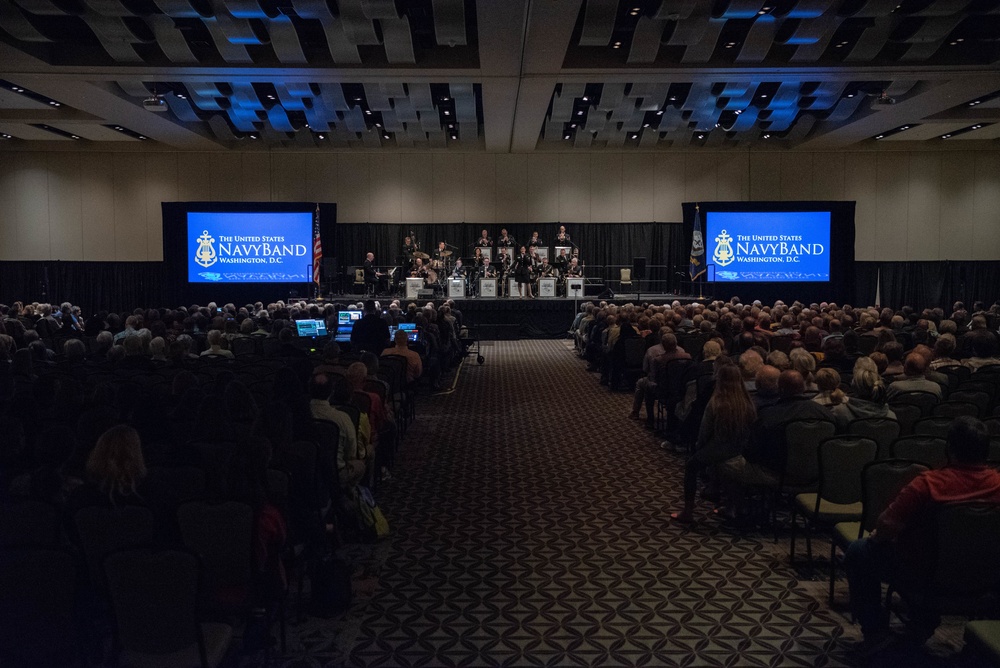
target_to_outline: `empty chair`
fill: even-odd
[[[108,556],[104,564],[115,623],[115,638],[121,664],[132,666],[178,668],[191,666],[214,667],[222,662],[232,638],[232,627],[219,623],[200,623],[197,609],[198,601],[199,564],[196,555],[180,551],[153,552],[145,549],[116,552]]]
[[[922,435],[938,437],[946,440],[953,418],[947,417],[936,417],[932,416],[921,419],[914,424],[913,435]]]
[[[40,666],[60,665],[71,656],[80,654],[78,628],[75,616],[77,584],[78,580],[76,562],[72,554],[62,550],[43,548],[0,548],[0,653],[0,665],[21,666]]]
[[[889,457],[891,444],[899,437],[901,429],[898,421],[886,418],[865,418],[856,420],[848,424],[847,433],[870,438],[878,444],[878,451],[876,459],[885,459]]]
[[[838,436],[826,440],[819,445],[818,456],[819,481],[817,491],[798,494],[793,505],[792,528],[790,551],[790,561],[794,561],[796,514],[801,514],[806,521],[807,555],[812,561],[811,542],[811,528],[818,524],[833,525],[840,522],[861,520],[862,513],[861,474],[865,465],[874,460],[877,453],[877,444],[873,439],[857,436]]]
[[[892,446],[891,453],[894,458],[916,461],[931,468],[940,468],[948,464],[946,439],[927,435],[914,435],[907,437],[903,437],[895,441]]]
[[[860,520],[836,523],[831,534],[830,577],[829,602],[833,605],[836,567],[836,550],[839,546],[844,552],[856,540],[867,537],[875,527],[879,516],[895,498],[901,489],[918,475],[927,470],[927,466],[916,462],[898,459],[888,459],[870,463],[862,470],[862,515]]]

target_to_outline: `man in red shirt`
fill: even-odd
[[[924,472],[904,487],[880,517],[870,537],[853,542],[845,554],[845,567],[849,581],[851,609],[862,628],[866,645],[876,646],[889,636],[888,616],[881,607],[881,583],[887,579],[902,555],[897,549],[899,536],[927,521],[929,511],[936,505],[952,502],[977,501],[1000,504],[1000,473],[986,465],[990,441],[986,426],[980,421],[964,415],[953,421],[947,439],[950,465],[942,469]],[[932,634],[940,619],[916,620],[925,638]]]

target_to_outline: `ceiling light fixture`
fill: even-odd
[[[637,134],[632,134],[630,138],[634,140],[637,139],[639,135]]]
[[[739,115],[743,113],[742,110],[735,110],[734,113],[735,115]]]
[[[878,135],[874,138],[877,140],[879,140],[883,138],[885,136],[883,135]]]
[[[327,137],[323,134],[319,134],[318,137],[318,139],[323,140]]]
[[[567,135],[564,135],[564,140],[569,140],[571,136],[569,134],[565,134]]]
[[[448,110],[444,110],[443,113],[445,116],[449,116],[450,115],[450,111]]]
[[[589,102],[589,97],[585,95],[581,98],[583,102]]]
[[[698,140],[699,139],[704,139],[705,135],[700,133],[700,134],[697,135]]]
[[[371,115],[372,113],[373,112],[369,109],[366,109],[364,113],[366,114],[364,115]]]
[[[664,113],[664,111],[662,110],[658,110],[656,113],[657,116],[662,116]]]
[[[953,135],[949,134],[946,134],[941,136],[941,139],[947,139],[951,137]]]
[[[646,123],[642,126],[645,128],[646,128],[650,127],[650,123]]]
[[[764,134],[762,138],[765,139],[769,139],[771,135],[769,134]]]
[[[618,49],[620,48],[622,44],[620,41],[617,41],[613,43],[612,48]]]
[[[385,134],[384,133],[383,138],[387,140],[390,139],[390,135],[389,134]]]
[[[179,93],[175,95],[180,99],[185,100],[187,99],[187,96],[185,94],[181,94]]]

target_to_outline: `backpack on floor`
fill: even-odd
[[[389,536],[389,525],[384,515],[377,504],[371,492],[367,487],[358,485],[358,503],[360,523],[362,531],[367,534],[368,538],[373,541]]]

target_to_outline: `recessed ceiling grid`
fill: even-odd
[[[132,97],[145,99],[152,94],[163,98],[175,122],[209,133],[222,142],[259,141],[275,145],[307,147],[411,148],[479,147],[482,136],[482,94],[480,84],[372,83],[332,83],[212,82],[191,81],[155,84],[120,80],[120,87]]]
[[[721,0],[714,2],[684,0],[584,0],[565,64],[567,68],[711,64],[716,66],[767,65],[915,65],[986,65],[1000,60],[1000,15],[995,1],[941,0]]]
[[[792,145],[806,138],[819,121],[832,128],[879,108],[888,90],[902,100],[917,82],[768,81],[683,81],[655,83],[560,84],[555,88],[539,140],[540,148],[562,148],[568,145],[578,148],[644,148],[691,146],[733,147],[748,141],[766,140],[777,144]]]
[[[12,44],[52,64],[95,65],[292,65],[383,66],[391,64],[445,67],[477,66],[475,0],[200,0],[3,0],[0,4],[0,27]]]

